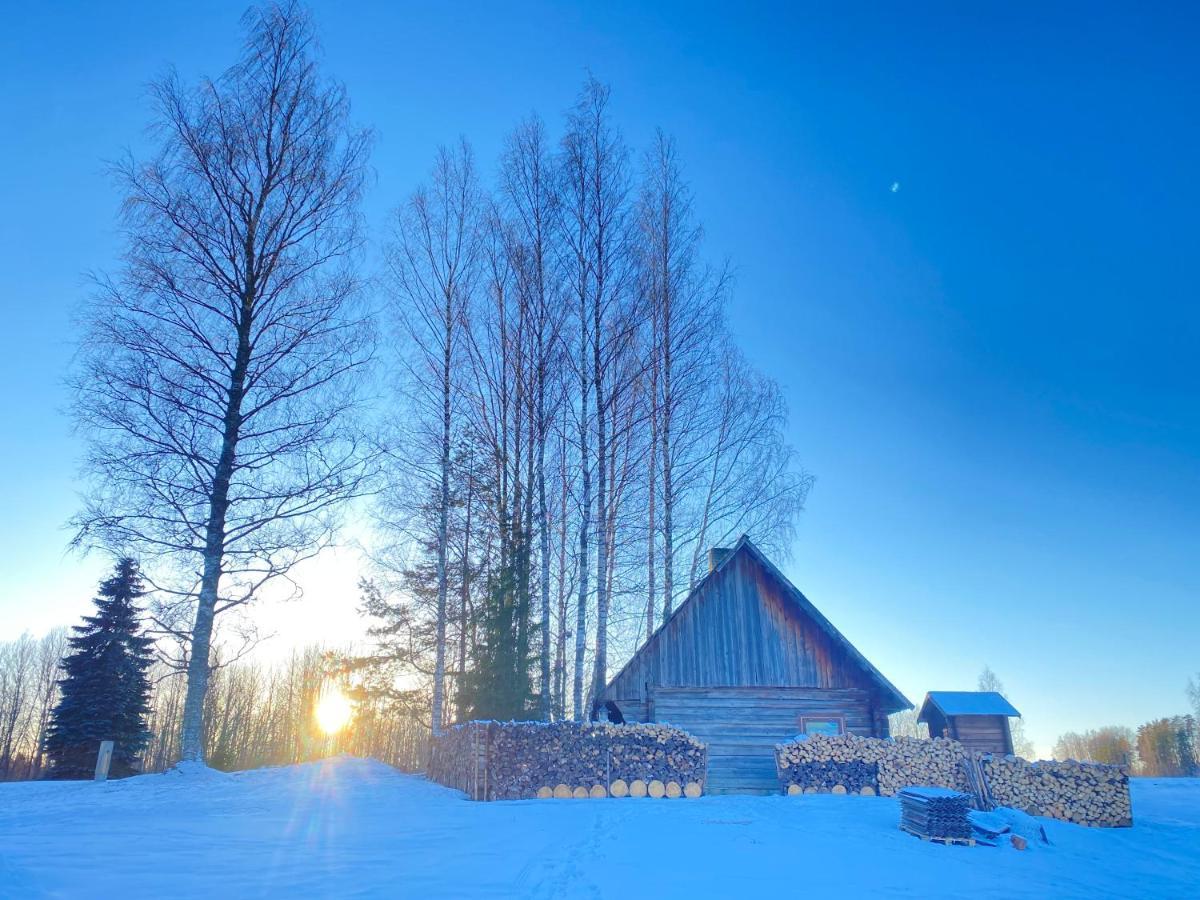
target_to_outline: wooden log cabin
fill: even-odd
[[[927,693],[918,715],[918,721],[926,723],[931,737],[951,737],[970,749],[999,754],[1014,754],[1009,718],[1021,714],[998,692],[934,691]]]
[[[887,737],[889,713],[912,708],[912,704],[795,588],[745,535],[731,548],[711,551],[709,573],[607,685],[607,698],[615,701],[627,721],[659,722],[681,727],[709,745],[707,793],[777,793],[773,746],[800,733],[852,733],[866,736]]]

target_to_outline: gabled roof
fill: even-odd
[[[749,554],[784,589],[784,593],[801,612],[815,623],[834,643],[842,648],[850,659],[859,666],[878,687],[886,700],[890,700],[889,708],[896,710],[913,709],[913,704],[872,665],[774,565],[753,543],[744,533],[718,563],[693,589],[686,598],[659,627],[649,639],[609,682],[609,688],[638,657],[650,650],[660,640],[670,622],[701,593],[709,579],[714,578],[741,553]]]
[[[1017,717],[1021,715],[1000,693],[988,691],[933,691],[927,693],[918,716],[918,721],[927,721],[927,714],[931,706],[940,711],[943,716],[994,715]]]

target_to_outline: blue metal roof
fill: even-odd
[[[927,709],[931,703],[945,716],[986,715],[995,715],[1020,717],[1020,713],[998,692],[966,691],[932,691],[927,694],[918,717],[919,721],[925,721]]]

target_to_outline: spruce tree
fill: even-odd
[[[476,651],[475,666],[462,677],[458,701],[468,719],[522,720],[530,718],[534,696],[530,674],[533,658],[522,633],[528,633],[529,592],[520,590],[520,572],[528,560],[529,542],[527,534],[517,529],[506,559],[495,576],[489,580],[488,600],[483,610],[481,624],[482,640]]]
[[[95,604],[97,614],[84,617],[84,624],[74,627],[69,642],[70,650],[62,662],[61,697],[54,710],[45,741],[45,751],[50,760],[49,779],[92,778],[100,741],[114,740],[110,776],[120,777],[136,773],[137,761],[151,737],[146,726],[149,709],[150,686],[147,672],[152,663],[152,640],[141,635],[135,601],[146,593],[137,563],[128,557],[117,561],[113,576],[102,582]]]

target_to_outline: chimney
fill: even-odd
[[[719,548],[715,547],[710,549],[709,554],[709,572],[714,571],[725,559],[732,551],[730,548]]]

